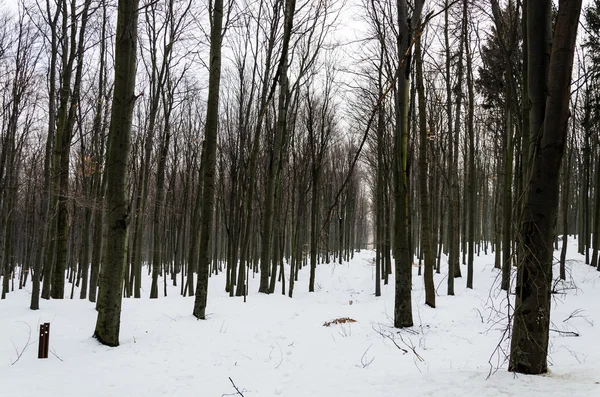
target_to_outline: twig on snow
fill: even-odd
[[[577,309],[571,313],[567,318],[563,320],[563,323],[573,318],[580,317],[584,318],[588,316],[584,316],[580,313],[582,313],[585,311],[582,309]]]
[[[574,337],[578,337],[580,336],[579,333],[574,332],[570,331],[564,331],[553,329],[548,330],[554,332],[561,334],[562,335]]]
[[[420,372],[422,372],[418,365],[417,360],[420,362],[425,362],[424,358],[417,353],[416,348],[414,344],[411,339],[408,340],[412,343],[409,344],[405,341],[400,332],[397,332],[400,338],[400,340],[408,349],[403,348],[396,342],[395,338],[391,332],[389,334],[383,331],[380,325],[380,329],[378,330],[372,325],[373,330],[383,337],[388,339],[400,350],[405,354],[409,352],[409,350],[413,352],[415,359],[413,360],[416,367]],[[416,332],[412,330],[408,332]]]
[[[278,363],[275,368],[276,369],[278,369],[281,365],[283,361],[283,353],[280,344],[276,341],[278,340],[274,340],[275,344],[278,346],[280,354],[280,359]],[[274,349],[274,347],[273,346],[269,355],[269,359],[273,358],[272,357],[272,353]]]
[[[240,390],[239,389],[234,382],[230,376],[229,379],[233,386],[239,396],[244,397],[244,396]]]
[[[424,362],[425,361],[422,356],[421,356],[416,352],[416,348],[412,342],[412,339],[410,345],[406,342],[405,341],[400,333],[398,331],[398,334],[402,343],[413,352],[416,357],[420,362]]]
[[[54,349],[50,350],[50,352],[51,353],[58,359],[62,362],[64,362],[64,360],[57,355]]]
[[[372,346],[372,343],[365,351],[361,357],[361,364],[362,368],[367,368],[373,362],[375,358],[368,359],[366,355]]]
[[[408,350],[407,350],[403,348],[399,345],[398,344],[392,336],[385,333],[380,329],[380,330],[375,329],[375,327],[373,327],[373,330],[379,334],[381,336],[390,340],[399,350],[403,351],[404,354],[408,353]]]
[[[503,346],[504,342],[510,339],[509,332],[510,334],[510,327],[511,326],[507,325],[504,330],[500,339],[494,350],[489,358],[488,363],[490,367],[488,374],[486,379],[488,379],[503,365],[508,361],[509,357],[508,353]],[[497,364],[495,368],[492,362],[493,358],[497,355]]]
[[[484,319],[483,315],[479,309],[475,308],[473,309],[476,310],[478,313],[480,317],[482,325],[484,323]]]
[[[13,361],[12,360],[11,365],[13,365],[17,363],[20,359],[26,350],[28,346],[35,343],[35,341],[31,343],[31,328],[28,324],[21,321],[19,322],[21,322],[27,326],[28,330],[28,337],[27,341],[22,349],[19,351],[13,341],[13,346],[17,354],[17,358]]]

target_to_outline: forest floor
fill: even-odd
[[[15,397],[44,396],[76,397],[115,396],[210,396],[363,397],[430,396],[600,396],[600,345],[598,341],[600,321],[600,273],[585,264],[576,252],[576,241],[570,240],[567,266],[568,282],[556,284],[552,310],[552,331],[550,335],[550,372],[544,376],[522,376],[507,372],[505,355],[509,348],[507,294],[499,289],[499,272],[493,268],[494,254],[476,257],[473,290],[466,290],[466,266],[460,265],[464,278],[456,279],[456,297],[446,296],[446,269],[435,275],[438,308],[425,307],[422,279],[414,266],[413,295],[414,328],[401,330],[392,329],[394,298],[393,276],[387,286],[382,285],[382,297],[374,297],[374,252],[358,252],[350,263],[318,265],[316,293],[307,293],[309,268],[301,270],[293,300],[278,293],[271,296],[257,294],[258,276],[250,281],[250,294],[245,304],[241,298],[229,298],[224,291],[224,273],[210,279],[207,321],[198,321],[192,316],[193,298],[179,296],[180,287],[168,286],[168,297],[155,300],[149,300],[149,276],[140,300],[124,299],[119,348],[102,347],[92,336],[96,319],[94,304],[76,299],[41,301],[39,311],[29,311],[30,287],[11,293],[0,304],[0,383],[3,395]],[[38,323],[51,322],[50,357],[44,360],[37,360]],[[357,321],[324,326],[325,322],[347,316]]]

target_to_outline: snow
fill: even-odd
[[[415,327],[400,331],[392,328],[394,292],[392,276],[389,285],[382,287],[382,297],[374,297],[374,252],[358,252],[349,264],[320,264],[317,269],[317,293],[308,293],[308,267],[301,271],[293,299],[280,295],[281,285],[277,285],[277,294],[268,296],[257,293],[259,277],[250,280],[250,293],[246,304],[239,298],[230,298],[224,291],[224,273],[210,279],[207,321],[198,321],[191,315],[194,299],[179,296],[179,287],[169,287],[168,297],[149,301],[149,276],[145,280],[144,299],[124,299],[119,348],[107,348],[91,337],[96,319],[94,305],[86,300],[40,301],[40,311],[29,311],[30,287],[10,294],[0,304],[0,382],[4,396],[145,396],[238,396],[230,378],[245,397],[373,396],[378,397],[415,396],[512,396],[525,393],[529,396],[600,396],[600,346],[595,325],[600,322],[600,273],[583,263],[574,239],[569,239],[568,283],[556,285],[565,293],[553,295],[552,329],[579,333],[578,338],[552,331],[550,337],[550,373],[544,376],[515,375],[507,372],[504,353],[509,347],[506,329],[507,296],[499,288],[499,272],[493,268],[493,254],[476,258],[474,290],[465,289],[466,277],[456,280],[456,297],[446,296],[445,269],[434,277],[438,293],[436,310],[425,306],[422,279],[414,268],[413,307]],[[37,328],[43,322],[51,322],[50,354],[48,359],[37,360]],[[325,326],[323,322],[348,316],[358,322]],[[17,362],[18,354],[27,344],[30,329],[30,344]],[[467,267],[460,266],[465,277]]]

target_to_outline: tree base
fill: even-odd
[[[102,338],[99,334],[98,331],[95,331],[93,337],[96,339],[103,345],[111,347],[118,347],[119,345],[119,343],[118,338],[116,341],[112,341],[107,339]]]

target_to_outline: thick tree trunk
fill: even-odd
[[[115,39],[115,78],[106,170],[108,175],[107,192],[107,200],[108,214],[107,221],[109,233],[107,234],[104,266],[101,276],[97,321],[94,335],[101,344],[118,347],[124,270],[127,254],[127,231],[128,205],[126,175],[131,142],[130,141],[133,110],[136,98],[134,93],[136,69],[137,29],[138,20],[139,0],[119,0],[118,6],[117,29]]]
[[[522,66],[521,103],[522,107],[521,112],[522,123],[521,132],[522,147],[521,151],[522,173],[521,177],[524,185],[530,178],[530,149],[531,143],[530,132],[530,99],[528,94],[529,80],[529,75],[528,71],[529,65],[529,53],[527,36],[528,28],[528,23],[527,4],[529,0],[521,0],[521,7],[522,14],[521,19],[521,31],[523,39],[522,42]]]
[[[549,334],[554,234],[558,208],[559,184],[560,169],[566,141],[569,110],[570,88],[574,51],[582,0],[560,0],[549,67],[547,97],[543,122],[544,133],[535,142],[531,177],[524,206],[523,221],[520,233],[523,257],[518,270],[514,319],[509,366],[509,370],[529,374],[539,374],[547,372],[547,355]],[[528,8],[528,13],[531,17],[533,9],[546,8],[540,4]],[[540,24],[544,32],[544,23],[550,24],[550,19],[534,21]],[[531,38],[538,38],[540,34],[529,37],[531,46]],[[550,1],[544,1],[545,5],[550,8]]]
[[[528,2],[526,12],[527,22],[527,31],[528,67],[527,71],[529,100],[531,105],[530,109],[529,126],[530,142],[529,146],[530,150],[529,155],[531,167],[533,159],[532,156],[542,129],[545,115],[549,64],[551,54],[552,46],[551,2],[547,0],[542,1]],[[525,180],[529,181],[531,175]]]
[[[394,226],[394,236],[395,286],[394,326],[398,328],[413,326],[411,293],[412,283],[412,262],[409,235],[409,200],[408,147],[409,89],[411,40],[412,36],[411,32],[418,24],[422,7],[422,2],[416,2],[412,17],[412,26],[409,25],[408,6],[406,0],[397,0],[398,24],[398,35],[396,44],[401,60],[398,70],[397,91],[395,101],[396,121],[394,143],[394,197],[395,203]]]

